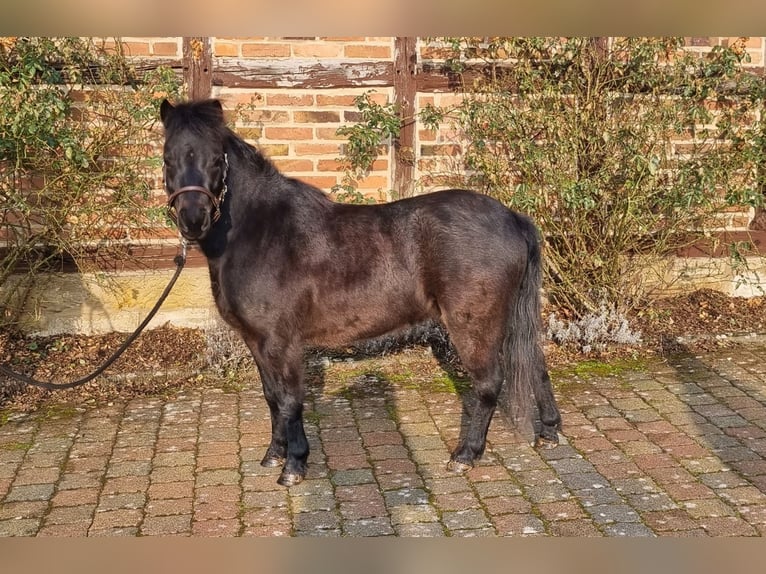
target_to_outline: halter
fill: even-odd
[[[177,224],[177,214],[174,205],[175,200],[182,194],[193,191],[203,193],[210,201],[214,209],[212,217],[213,223],[217,222],[221,215],[220,207],[224,200],[227,190],[227,177],[229,165],[227,153],[223,155],[225,164],[222,182],[222,190],[219,197],[206,188],[201,186],[191,185],[182,187],[170,194],[167,201],[168,213],[172,220]],[[163,180],[165,169],[163,163]]]

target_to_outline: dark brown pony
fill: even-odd
[[[309,447],[303,427],[303,357],[306,346],[339,346],[389,333],[429,320],[439,320],[447,330],[464,368],[470,375],[477,400],[469,422],[448,464],[457,472],[471,467],[484,451],[488,429],[504,382],[511,416],[531,420],[536,402],[540,421],[536,444],[557,445],[560,418],[539,341],[541,264],[538,234],[533,222],[489,197],[464,190],[440,191],[381,205],[361,206],[335,203],[317,188],[282,175],[270,161],[226,127],[221,105],[216,99],[173,106],[165,100],[160,109],[165,130],[164,171],[170,209],[184,238],[197,243],[207,259],[215,302],[222,318],[240,333],[255,359],[271,415],[272,440],[261,463],[265,466],[283,466],[278,482],[289,487],[305,477]]]

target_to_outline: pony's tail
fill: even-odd
[[[501,403],[506,413],[519,431],[530,432],[533,428],[536,389],[541,390],[545,384],[549,384],[545,359],[539,338],[541,333],[541,312],[540,291],[542,280],[542,267],[540,237],[536,227],[532,221],[523,216],[519,216],[519,222],[527,244],[527,255],[525,268],[516,297],[512,300],[508,315],[505,338],[503,346],[503,362],[505,381]]]

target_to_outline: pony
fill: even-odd
[[[304,350],[313,347],[337,348],[436,320],[443,325],[469,379],[477,401],[447,466],[454,472],[465,472],[483,455],[490,423],[499,401],[516,420],[539,413],[539,430],[534,441],[539,448],[556,446],[561,420],[540,343],[541,244],[537,228],[530,219],[484,194],[459,189],[443,190],[373,206],[337,203],[316,187],[282,174],[268,158],[227,127],[221,102],[215,99],[172,104],[165,99],[159,108],[164,131],[164,182],[169,210],[183,238],[197,245],[206,258],[215,303],[222,319],[238,332],[254,357],[271,417],[271,441],[260,464],[267,467],[282,467],[277,483],[289,487],[305,479],[309,447],[304,429]]]

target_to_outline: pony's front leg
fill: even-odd
[[[309,445],[305,433],[303,421],[303,392],[301,379],[300,383],[296,383],[301,389],[294,387],[286,395],[280,409],[280,420],[286,430],[287,448],[287,456],[277,483],[284,486],[292,486],[298,484],[305,478],[309,451]]]
[[[270,444],[261,462],[264,467],[284,466],[277,481],[280,485],[291,486],[299,483],[305,478],[309,448],[303,424],[303,403],[305,396],[303,377],[302,350],[288,345],[268,351],[265,344],[251,344],[246,340],[253,353],[260,375],[265,398],[270,409],[272,435]]]
[[[258,369],[262,383],[263,392],[270,411],[271,427],[271,438],[269,446],[264,456],[261,461],[261,466],[266,467],[281,467],[285,462],[287,451],[287,446],[286,429],[285,425],[281,424],[279,415],[280,407],[278,398],[276,381],[271,378],[269,373],[267,372],[258,365]]]
[[[301,369],[299,364],[296,368],[288,368],[283,371],[287,375],[283,377],[275,376],[274,370],[259,365],[262,376],[264,391],[270,409],[272,421],[272,437],[270,445],[261,463],[263,466],[272,467],[284,464],[278,482],[282,486],[292,486],[301,482],[305,476],[309,451],[309,445],[305,433],[303,422],[303,402],[305,394]]]

